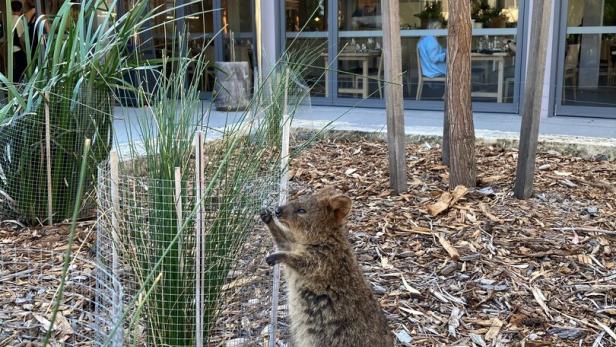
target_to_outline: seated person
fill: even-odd
[[[434,36],[423,36],[419,41],[417,47],[419,55],[423,76],[430,78],[439,77],[445,77],[447,68],[446,59],[446,49],[442,47]],[[429,24],[429,29],[440,29],[441,25],[439,21],[434,21]]]

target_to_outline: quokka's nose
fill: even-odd
[[[282,209],[279,205],[277,208],[276,206],[275,213],[276,217],[280,217],[282,213]]]

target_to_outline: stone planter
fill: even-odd
[[[220,62],[216,64],[217,68],[215,73],[216,75],[216,81],[214,87],[214,98],[216,109],[222,111],[242,111],[247,109],[250,103],[251,76],[250,71],[250,67],[248,62]]]

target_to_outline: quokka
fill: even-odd
[[[342,346],[367,347],[394,346],[393,337],[382,311],[362,273],[348,238],[346,220],[351,208],[351,199],[330,188],[311,195],[303,197],[276,208],[274,217],[268,209],[261,212],[261,218],[268,228],[279,250],[265,258],[269,265],[282,264],[288,281],[288,292],[292,339],[296,347],[331,347]]]

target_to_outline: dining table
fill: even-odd
[[[488,92],[484,91],[478,92],[473,92],[471,96],[477,97],[496,98],[497,103],[502,103],[504,98],[504,85],[505,81],[504,74],[505,59],[510,56],[509,52],[497,50],[499,51],[475,51],[471,52],[471,62],[487,62],[492,63],[492,69],[497,71],[498,74],[497,79],[497,90],[494,92]]]
[[[363,99],[367,99],[369,96],[369,67],[370,63],[373,59],[381,57],[381,49],[357,50],[344,49],[338,53],[336,57],[339,61],[356,61],[361,63],[361,88],[354,86],[350,88],[338,88],[338,93],[361,94]],[[325,95],[328,96],[329,92],[329,61],[327,51],[320,54],[324,58],[325,66]]]

